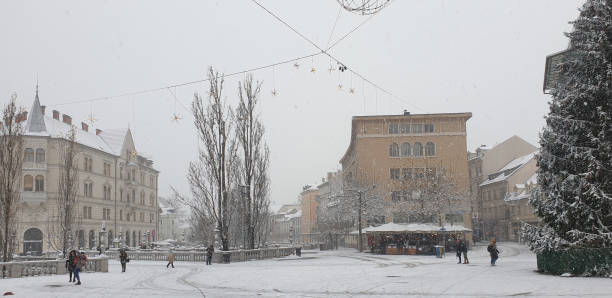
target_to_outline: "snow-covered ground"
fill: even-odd
[[[208,266],[202,263],[175,263],[176,268],[166,268],[163,262],[131,261],[125,273],[121,273],[118,261],[111,261],[108,273],[82,273],[82,286],[68,284],[68,276],[47,276],[17,279],[0,280],[0,294],[10,290],[18,297],[254,297],[357,297],[456,296],[479,297],[504,296],[527,296],[612,297],[612,280],[608,278],[559,277],[535,273],[535,256],[523,246],[504,242],[499,246],[501,253],[498,266],[490,267],[486,248],[481,246],[470,251],[470,265],[458,264],[452,253],[441,259],[429,256],[394,256],[359,253],[349,249],[327,252],[307,251],[299,258],[294,256],[278,259]]]

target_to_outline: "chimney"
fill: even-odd
[[[45,115],[46,107],[47,106],[43,105],[41,106],[42,112],[42,114]]]
[[[88,125],[85,123],[81,122],[82,128],[82,130],[88,132]]]
[[[327,180],[330,181],[331,181],[331,180],[333,176],[332,172],[328,172],[327,175]]]
[[[99,135],[102,131],[103,130],[97,129],[96,130],[96,135]]]
[[[409,116],[410,114],[410,112],[406,110],[404,110],[403,113],[404,116]]]
[[[59,112],[57,110],[53,110],[52,112],[53,116],[53,120],[54,119],[59,121]]]
[[[63,119],[62,121],[67,124],[71,125],[72,123],[72,118],[68,115],[64,114],[62,119]]]
[[[28,112],[26,111],[25,111],[21,113],[16,115],[15,120],[18,123],[28,120],[27,119]]]

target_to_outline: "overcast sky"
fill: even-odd
[[[328,72],[330,60],[323,56],[302,60],[298,70],[291,64],[254,72],[255,78],[264,81],[260,113],[267,130],[266,138],[271,150],[272,202],[279,203],[295,201],[303,185],[318,182],[329,171],[337,170],[350,139],[350,122],[353,115],[397,114],[406,109],[414,113],[473,112],[473,117],[468,122],[468,150],[483,144],[491,146],[515,134],[536,145],[550,98],[542,93],[542,80],[546,55],[565,49],[568,42],[563,33],[571,29],[568,21],[575,19],[584,0],[524,0],[520,1],[462,0],[397,0],[330,51],[346,65],[397,96],[393,99],[348,73]],[[98,120],[94,126],[101,129],[131,126],[138,152],[155,160],[155,167],[161,171],[159,195],[168,195],[170,184],[188,193],[185,175],[189,161],[196,158],[197,142],[191,116],[187,110],[195,92],[208,92],[205,83],[176,88],[178,104],[168,90],[98,102],[55,106],[63,103],[165,86],[204,78],[208,65],[230,73],[315,53],[316,49],[250,1],[4,1],[0,2],[0,97],[3,104],[17,91],[19,103],[29,110],[33,99],[37,76],[39,81],[41,104],[73,116],[73,122],[85,121],[92,110]],[[263,4],[322,47],[345,34],[367,18],[342,11],[335,0],[284,1],[260,0]],[[237,83],[243,76],[227,78],[225,93],[230,104],[235,104]],[[179,123],[170,121],[175,111],[185,117]],[[339,83],[346,87],[343,92],[337,89]],[[279,90],[277,97],[270,94],[273,89]],[[352,84],[355,94],[346,91]]]

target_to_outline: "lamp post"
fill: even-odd
[[[362,224],[362,214],[365,212],[363,204],[364,205],[363,201],[364,197],[363,196],[368,192],[376,188],[376,184],[373,185],[365,189],[347,190],[348,191],[356,192],[358,195],[357,209],[358,213],[358,238],[359,236],[358,241],[359,251],[363,253]]]
[[[292,224],[289,229],[289,233],[288,237],[289,239],[290,245],[293,246],[294,234],[294,229],[293,224]]]

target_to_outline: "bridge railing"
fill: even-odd
[[[0,276],[3,278],[16,278],[32,276],[63,274],[67,274],[66,263],[66,259],[60,259],[58,260],[46,260],[26,261],[0,262]],[[89,257],[83,272],[108,272],[108,258],[104,257]]]

